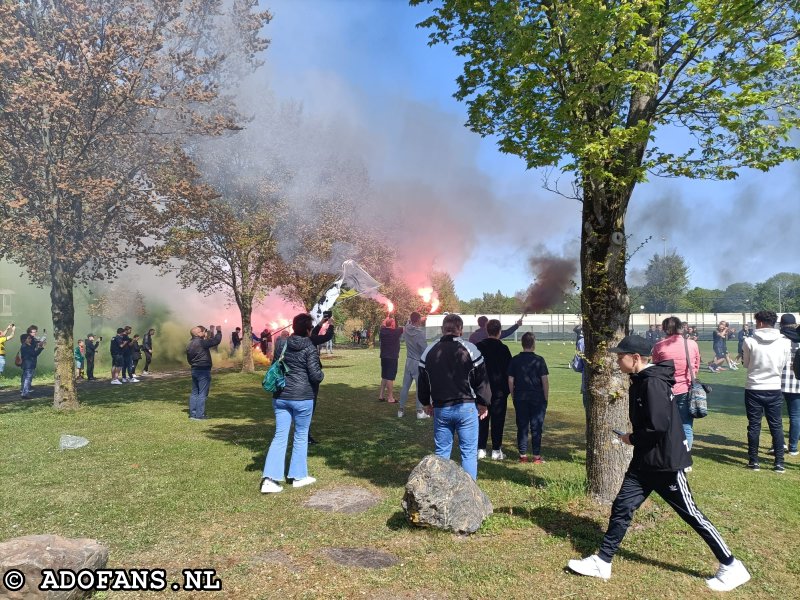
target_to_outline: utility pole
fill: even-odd
[[[666,256],[666,237],[662,235],[661,239],[663,243],[663,257],[665,260]]]

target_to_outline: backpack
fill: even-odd
[[[15,357],[14,363],[16,367],[21,367],[22,365],[22,360],[20,352],[18,351]]]
[[[571,361],[569,366],[573,371],[583,373],[585,365],[584,364],[584,360],[580,352],[576,352],[576,353]]]
[[[285,388],[285,376],[289,371],[284,362],[284,358],[288,344],[288,341],[282,350],[280,357],[272,364],[265,374],[262,382],[262,386],[266,392],[275,393],[279,393]]]
[[[800,379],[800,346],[796,351],[794,355],[793,364],[793,371],[796,378]]]

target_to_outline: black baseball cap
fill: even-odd
[[[621,340],[617,346],[609,348],[607,352],[622,354],[622,353],[629,354],[638,354],[642,356],[651,356],[652,352],[652,343],[640,336],[636,335],[628,335]]]

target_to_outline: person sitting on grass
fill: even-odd
[[[275,415],[276,429],[266,457],[260,489],[262,493],[278,493],[284,489],[279,483],[284,480],[286,455],[289,430],[294,422],[293,448],[287,477],[293,480],[293,487],[301,487],[315,483],[316,479],[308,475],[307,460],[308,437],[313,411],[315,389],[324,378],[318,353],[310,338],[313,327],[312,317],[305,312],[294,317],[292,325],[293,333],[290,337],[280,337],[275,345],[273,361],[280,360],[282,354],[285,367],[285,388],[273,394],[273,407]]]
[[[633,446],[633,455],[619,492],[613,503],[608,528],[597,553],[580,560],[570,560],[567,567],[577,574],[609,580],[611,576],[611,562],[618,549],[636,511],[654,490],[688,524],[702,537],[720,563],[715,576],[705,581],[713,591],[730,591],[750,580],[750,574],[741,562],[734,557],[718,531],[695,505],[684,470],[693,464],[686,442],[679,412],[671,391],[674,384],[674,365],[672,359],[651,365],[647,359],[651,352],[652,344],[639,336],[625,336],[616,347],[609,348],[609,352],[617,354],[617,363],[621,371],[630,375],[629,402],[629,416],[633,432],[617,434],[621,442]]]
[[[541,443],[543,427],[549,394],[548,368],[544,359],[535,353],[535,335],[531,332],[526,332],[521,339],[523,352],[513,357],[508,368],[508,379],[509,389],[515,409],[518,432],[517,443],[521,462],[528,462],[528,431],[531,435],[531,448],[534,464],[541,464],[545,462],[541,455]]]

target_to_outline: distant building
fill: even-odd
[[[12,298],[15,294],[14,290],[6,289],[0,289],[0,317],[9,317],[13,316],[12,305]]]

